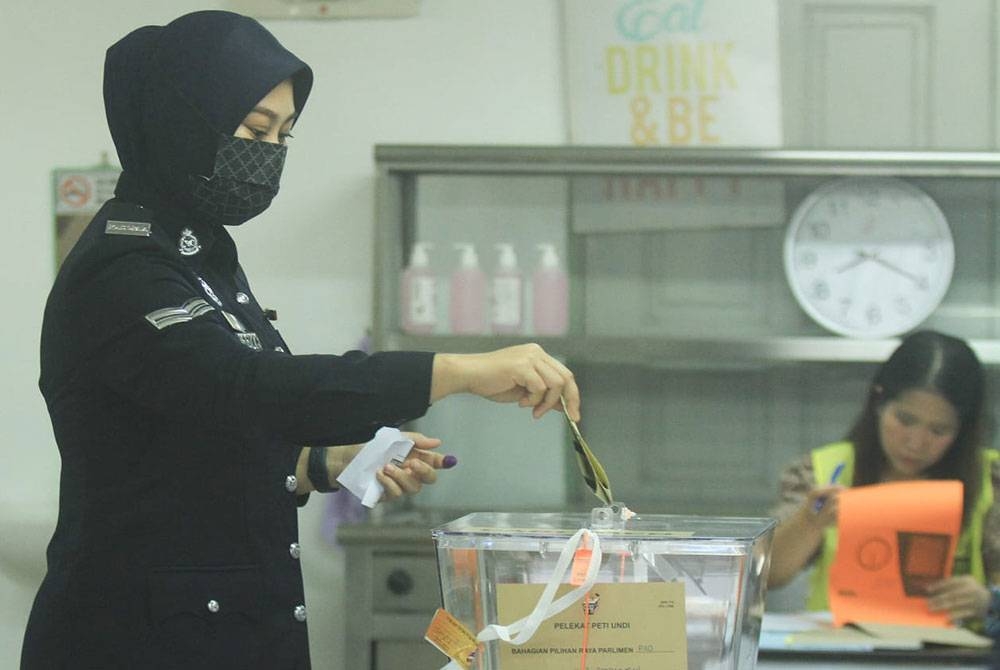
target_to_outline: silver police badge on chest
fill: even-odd
[[[218,297],[214,291],[206,281],[200,277],[197,277],[205,293],[214,303],[220,307],[224,306],[222,302]]]
[[[191,256],[200,252],[201,246],[199,241],[190,228],[184,228],[181,232],[178,244],[178,250],[181,255],[186,256]]]

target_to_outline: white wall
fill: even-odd
[[[328,22],[278,21],[267,23],[280,40],[313,66],[317,82],[293,141],[281,194],[268,212],[236,232],[243,263],[262,302],[278,309],[282,334],[298,352],[339,352],[354,345],[370,320],[373,198],[371,153],[374,143],[561,143],[566,135],[561,84],[557,0],[506,0],[500,4],[464,0],[423,0],[420,17],[402,20]],[[6,0],[0,7],[0,136],[5,157],[0,163],[0,190],[6,259],[0,264],[7,317],[2,331],[0,407],[0,668],[16,668],[24,622],[43,569],[43,551],[55,521],[59,462],[37,383],[37,343],[44,300],[52,277],[52,226],[50,176],[52,168],[95,164],[103,150],[115,156],[102,113],[101,74],[104,50],[121,35],[140,25],[163,22],[191,10],[223,7],[223,3],[180,0],[164,3],[107,0],[86,3]],[[343,624],[341,555],[322,544],[317,528],[322,505],[311,504],[302,515],[302,536],[315,669],[344,667],[339,648]],[[469,487],[488,473],[464,472]]]

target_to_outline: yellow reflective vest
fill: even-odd
[[[958,541],[953,569],[954,574],[971,574],[981,583],[986,584],[982,555],[983,521],[994,500],[991,471],[993,462],[1000,458],[1000,452],[991,449],[982,451],[982,482],[974,510]],[[811,456],[815,482],[819,485],[827,485],[838,463],[844,463],[844,468],[837,482],[845,486],[852,486],[854,470],[854,449],[852,443],[845,441],[835,443],[813,450]],[[806,607],[810,610],[829,610],[828,593],[829,570],[835,557],[838,537],[836,527],[832,526],[825,529],[823,544],[811,575]]]

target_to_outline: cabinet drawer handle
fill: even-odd
[[[401,569],[395,569],[388,575],[386,583],[388,588],[393,594],[402,596],[408,594],[413,590],[414,584],[413,579],[407,570]]]

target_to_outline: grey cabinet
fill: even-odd
[[[436,561],[429,528],[448,520],[443,516],[421,516],[396,517],[393,523],[372,523],[340,526],[337,540],[345,549],[348,575],[345,592],[347,619],[344,656],[348,670],[393,670],[399,668],[440,668],[449,660],[422,637],[440,601]]]

